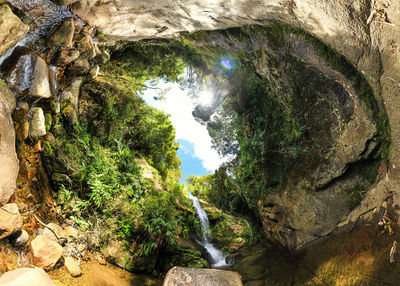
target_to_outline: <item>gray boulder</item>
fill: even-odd
[[[163,286],[205,286],[203,285],[212,286],[243,286],[242,281],[240,276],[237,272],[221,270],[213,269],[200,269],[177,267],[175,267],[168,271],[164,281]]]

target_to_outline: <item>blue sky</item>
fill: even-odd
[[[196,104],[187,94],[187,91],[182,90],[178,83],[168,83],[161,81],[155,86],[160,89],[149,89],[145,91],[142,97],[148,104],[171,115],[170,120],[174,126],[176,131],[176,141],[181,144],[178,151],[178,155],[182,161],[181,169],[183,176],[183,180],[188,176],[193,174],[197,176],[201,176],[213,173],[224,161],[219,155],[215,149],[212,149],[211,139],[205,125],[202,125],[193,118],[192,113]],[[154,100],[154,96],[157,96],[161,90],[167,90],[164,100]]]
[[[177,153],[182,161],[182,178],[181,182],[185,181],[188,176],[193,175],[200,177],[206,174],[211,174],[213,172],[204,168],[200,159],[194,155],[194,144],[186,140],[182,139],[178,139],[177,142],[181,145]]]

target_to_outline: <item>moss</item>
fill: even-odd
[[[53,122],[53,121],[51,113],[46,113],[45,116],[45,122],[46,132],[49,132],[52,126]]]
[[[50,157],[53,153],[53,151],[51,145],[49,141],[44,141],[43,144],[43,152],[44,156]]]

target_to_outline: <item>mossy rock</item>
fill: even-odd
[[[51,128],[53,123],[53,119],[51,113],[46,113],[45,116],[45,122],[46,132],[49,132]]]

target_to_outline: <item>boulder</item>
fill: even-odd
[[[39,235],[31,242],[32,251],[34,259],[34,264],[39,267],[44,268],[42,269],[48,270],[54,267],[55,265],[63,255],[63,248],[58,243],[51,239],[47,236],[43,235]]]
[[[17,123],[16,126],[16,133],[17,139],[21,142],[28,138],[29,134],[29,123],[30,122],[26,121],[22,123]]]
[[[12,12],[9,6],[5,4],[1,4],[0,7],[0,55],[1,55],[23,38],[28,31],[29,27],[21,22],[21,20],[14,14]],[[1,3],[5,1],[0,1]]]
[[[0,285],[5,286],[56,286],[48,275],[43,269],[39,268],[20,268],[15,270],[4,273],[0,278]]]
[[[49,38],[46,44],[50,47],[54,46],[65,47],[70,47],[72,44],[74,33],[75,28],[74,25],[74,19],[72,18],[68,18],[70,19],[65,20]]]
[[[7,204],[0,208],[0,239],[2,239],[11,235],[15,233],[20,230],[21,230],[23,223],[22,217],[21,216],[18,210],[18,208],[17,204],[13,203],[11,204]]]
[[[10,240],[11,244],[15,247],[20,247],[25,246],[29,239],[29,235],[26,230],[22,230],[17,232],[13,235],[12,236]]]
[[[82,82],[82,78],[77,78],[72,81],[71,84],[66,87],[62,95],[62,101],[61,103],[63,107],[63,113],[67,118],[70,122],[70,123],[74,125],[74,124],[78,123],[78,104],[79,98],[80,86]]]
[[[57,66],[64,66],[71,63],[72,62],[77,59],[80,55],[80,51],[77,50],[72,48],[62,48],[57,55],[56,60],[55,58],[54,64]]]
[[[65,265],[68,271],[71,275],[71,276],[76,277],[81,275],[82,274],[81,269],[78,263],[74,258],[70,257],[66,257],[65,260]]]
[[[13,93],[4,82],[0,78],[0,94],[1,94],[6,98],[8,105],[8,107],[11,113],[13,112],[16,106],[16,101],[15,97]]]
[[[87,59],[83,58],[78,58],[78,59],[73,62],[73,63],[69,65],[68,71],[68,75],[72,77],[81,76],[88,73],[90,71],[90,67],[91,67]]]
[[[0,163],[0,206],[6,204],[14,192],[16,185],[16,180],[18,175],[19,167],[15,146],[15,133],[12,119],[9,107],[6,99],[0,92]]]
[[[86,57],[90,59],[94,58],[96,55],[96,51],[95,46],[93,43],[93,38],[88,35],[87,35],[80,40],[78,46],[81,53]]]
[[[32,118],[30,122],[30,135],[33,139],[37,139],[45,135],[46,135],[45,117],[42,109],[37,107],[32,109]]]
[[[40,57],[36,57],[36,63],[34,68],[33,77],[30,90],[30,95],[34,97],[44,98],[48,98],[52,95],[50,86],[49,75],[49,70],[48,66],[45,61],[41,58]]]
[[[240,276],[237,272],[221,270],[213,269],[200,269],[177,267],[175,267],[168,271],[164,281],[163,286],[205,286],[203,285],[212,286],[243,286],[242,281]]]
[[[55,223],[50,223],[46,225],[49,227],[44,228],[42,235],[46,236],[51,239],[55,241],[58,241],[57,237],[55,235],[49,228],[51,228],[58,236],[60,239],[63,235],[63,231],[62,227]]]
[[[45,61],[41,58],[32,53],[32,51],[26,47],[18,46],[13,51],[9,57],[4,60],[0,67],[0,71],[3,75],[8,85],[15,90],[19,94],[42,98],[48,98],[52,96],[51,92],[49,78],[49,68]]]

